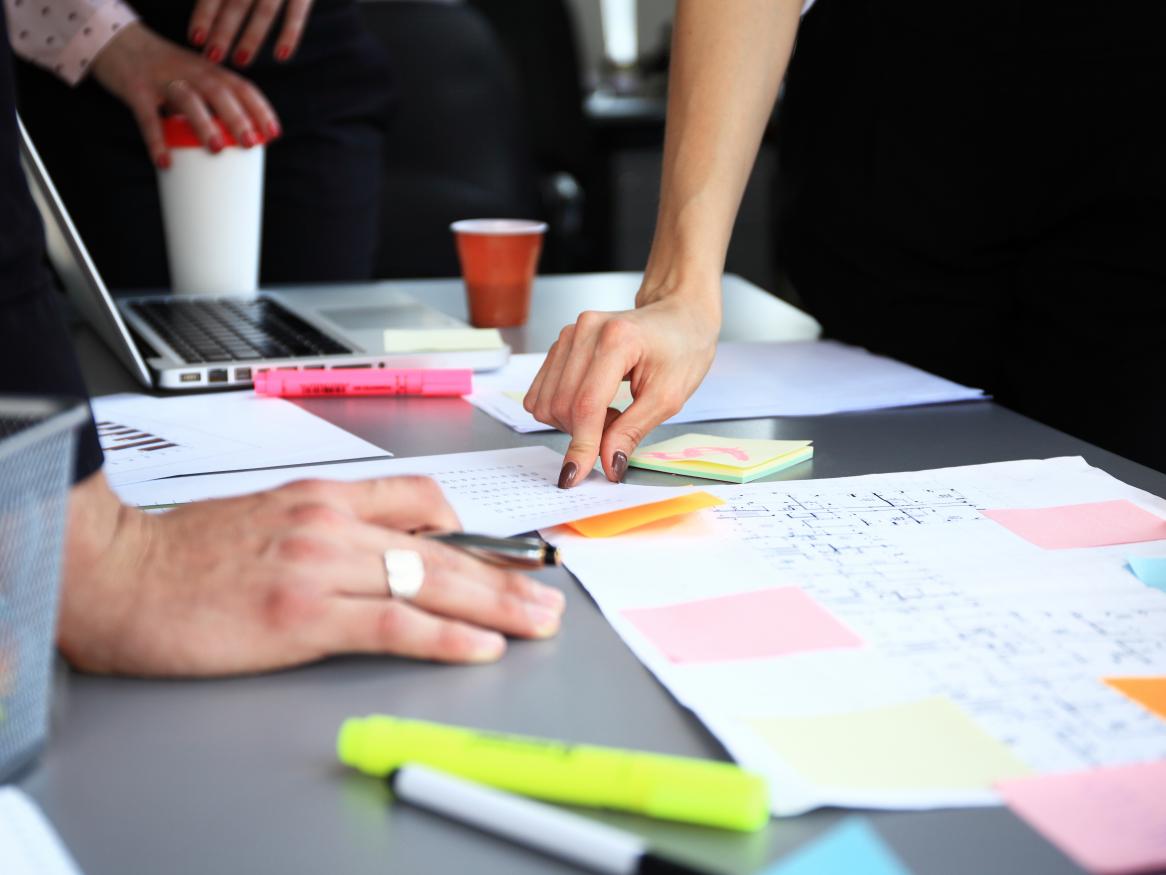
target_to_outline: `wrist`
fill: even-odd
[[[134,605],[135,582],[141,575],[141,565],[147,553],[157,521],[141,511],[123,505],[109,487],[103,473],[99,472],[73,487],[69,502],[69,516],[63,563],[58,645],[69,661],[83,670],[108,671],[116,664],[118,643],[132,616]]]

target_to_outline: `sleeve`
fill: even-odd
[[[25,59],[50,70],[71,85],[75,85],[85,76],[91,63],[123,26],[138,20],[134,11],[121,0],[4,0],[9,26],[9,36],[13,51]]]
[[[88,394],[74,351],[71,338],[57,295],[46,272],[43,280],[21,294],[0,292],[0,394],[56,395],[87,399]],[[74,467],[73,482],[79,482],[101,468],[104,455],[91,417],[79,434]]]

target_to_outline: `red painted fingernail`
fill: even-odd
[[[267,125],[268,134],[270,139],[276,139],[282,135],[282,130],[278,122],[272,121]]]
[[[155,157],[155,161],[156,165],[159,169],[166,170],[171,167],[171,158],[168,153],[162,152],[164,153],[158,153]]]
[[[291,54],[291,49],[288,45],[278,46],[275,52],[275,57],[277,61],[284,61],[288,60]]]
[[[218,63],[222,61],[225,55],[224,50],[218,46],[213,46],[208,50],[207,55],[208,60],[213,63]]]
[[[248,50],[240,49],[236,51],[234,58],[234,63],[238,66],[244,66],[251,60],[251,54]]]
[[[205,42],[208,35],[205,29],[201,28],[195,28],[190,35],[190,40],[193,45],[198,46],[202,46]]]
[[[251,148],[259,143],[259,138],[255,132],[251,130],[246,130],[243,134],[241,138],[242,145],[246,148]]]
[[[208,143],[208,147],[212,153],[220,153],[224,147],[224,142],[221,135],[216,134],[211,137]]]

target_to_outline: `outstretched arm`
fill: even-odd
[[[609,480],[622,480],[628,457],[649,431],[677,412],[702,380],[712,362],[721,319],[721,276],[733,222],[791,52],[801,9],[801,0],[679,0],[675,24],[661,196],[653,245],[634,310],[616,313],[583,312],[575,324],[563,329],[525,399],[525,408],[537,418],[572,435],[559,485],[566,487],[582,481],[599,456]],[[624,379],[630,380],[634,402],[621,415],[607,408]]]

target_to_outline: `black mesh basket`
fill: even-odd
[[[88,415],[84,404],[64,399],[0,396],[0,783],[11,778],[32,762],[46,738],[61,564],[68,498],[78,429]]]

